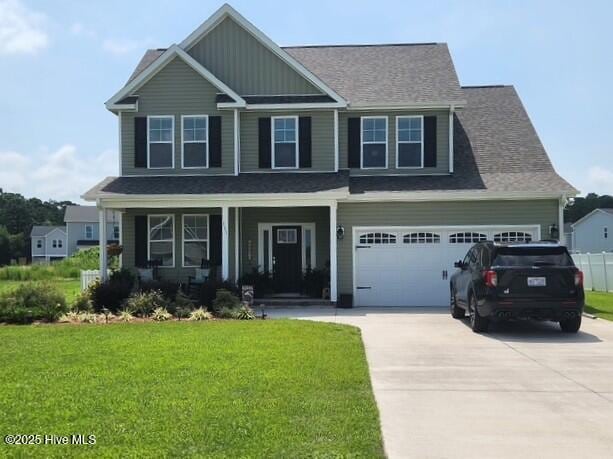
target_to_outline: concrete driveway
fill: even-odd
[[[351,324],[361,328],[375,395],[380,411],[385,448],[391,458],[521,457],[558,458],[566,457],[613,458],[613,322],[585,318],[579,335],[562,334],[557,324],[528,322],[495,325],[487,335],[473,334],[466,321],[453,320],[446,309],[414,308],[410,309],[300,309],[271,311],[271,317],[283,316]]]

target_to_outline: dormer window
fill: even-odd
[[[298,122],[298,117],[293,116],[291,117],[272,117],[272,169],[291,169],[298,168],[298,136],[297,132]]]
[[[204,168],[208,167],[208,116],[204,115],[187,115],[182,117],[182,168]]]
[[[396,168],[423,168],[424,158],[423,129],[423,116],[400,116],[396,118],[397,146]]]
[[[148,137],[148,168],[154,169],[163,168],[174,168],[174,116],[149,116],[147,119],[148,129],[147,127]]]
[[[383,116],[375,116],[371,117],[361,117],[361,169],[387,168],[387,117]]]

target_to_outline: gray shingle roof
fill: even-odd
[[[59,229],[65,232],[66,232],[66,227],[64,226],[57,226],[39,225],[35,225],[34,227],[33,225],[30,235],[32,237],[43,237],[50,233],[52,231],[56,229]]]
[[[129,78],[127,83],[131,82],[137,76],[157,59],[166,49],[148,49],[145,53]]]
[[[74,222],[79,223],[99,223],[99,218],[98,209],[94,206],[88,206],[72,205],[65,208],[64,222],[69,223]],[[107,211],[107,221],[118,220],[116,219],[113,211]]]
[[[467,103],[466,107],[456,112],[454,127],[454,174],[449,176],[387,177],[351,177],[351,193],[361,193],[372,191],[465,191],[469,190],[499,192],[546,192],[574,194],[578,191],[556,173],[517,94],[513,86],[491,86],[487,87],[463,87]]]
[[[295,173],[270,173],[244,174],[237,176],[170,176],[134,177],[124,176],[116,178],[101,186],[101,191],[105,193],[158,195],[163,194],[238,194],[283,193],[307,193],[336,190],[348,187],[348,171],[337,173],[311,173],[307,174]]]
[[[282,48],[286,51],[338,93],[352,105],[397,105],[422,104],[440,102],[462,102],[464,98],[447,45],[443,43],[428,43],[426,44],[311,46]]]

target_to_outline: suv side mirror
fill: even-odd
[[[464,269],[464,264],[462,260],[457,260],[459,261],[454,262],[454,267],[457,268]]]

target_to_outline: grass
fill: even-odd
[[[585,311],[607,320],[613,320],[613,293],[598,292],[586,291],[586,302]]]
[[[40,283],[52,285],[58,288],[59,291],[65,295],[67,304],[71,304],[76,296],[80,291],[80,279],[52,279],[47,281],[42,281]],[[26,282],[17,281],[0,280],[0,293],[8,291],[15,290],[20,285],[24,284]]]
[[[74,433],[96,435],[95,446],[0,446],[0,457],[11,455],[124,457],[384,457],[378,415],[371,387],[359,330],[347,326],[303,321],[269,320],[249,322],[229,321],[148,324],[11,326],[0,327],[0,363],[0,434],[31,433],[64,435]]]

